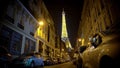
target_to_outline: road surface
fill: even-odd
[[[74,66],[72,62],[67,62],[65,63],[59,64],[50,66],[46,66],[43,68],[76,68],[75,64]]]

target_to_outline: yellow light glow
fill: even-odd
[[[66,23],[65,14],[64,10],[63,9],[62,16],[62,32],[61,37],[63,42],[64,41],[66,44],[66,48],[72,48],[72,47],[68,38],[68,35]]]
[[[78,41],[81,42],[82,41],[79,37]]]
[[[38,35],[39,37],[41,34],[40,27],[37,29]]]
[[[41,26],[45,25],[44,24],[43,21],[40,21],[39,24]]]
[[[88,45],[90,45],[90,42],[88,42]]]
[[[84,39],[82,39],[82,45],[84,45]]]
[[[64,51],[64,49],[61,50]]]

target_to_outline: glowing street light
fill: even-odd
[[[81,46],[84,45],[84,38],[78,38],[78,43],[77,41],[78,45],[80,42]]]
[[[82,41],[80,37],[78,40],[78,42],[81,42]]]
[[[39,24],[41,26],[45,25],[44,24],[43,21],[40,21]]]
[[[82,41],[81,37],[80,39],[79,37],[77,40],[77,46],[79,46],[79,45]]]
[[[43,21],[39,21],[38,24],[39,25],[38,32],[38,36],[41,36],[42,38],[43,32],[42,34],[43,29],[42,25],[43,27],[44,23]]]

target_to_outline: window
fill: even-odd
[[[12,30],[4,26],[1,28],[0,35],[0,46],[5,46],[9,51],[10,49],[9,50],[10,44],[9,46],[10,42],[12,33]]]
[[[20,55],[21,53],[22,40],[22,35],[16,32],[13,32],[12,35],[10,47],[10,52],[15,55]]]
[[[8,5],[7,12],[5,17],[10,23],[14,23],[14,5]]]
[[[24,11],[22,11],[22,14],[20,20],[17,25],[19,28],[24,29],[24,25],[25,19]]]
[[[43,46],[42,48],[43,44],[40,40],[39,42],[39,52],[41,53],[43,50]]]
[[[1,29],[0,34],[0,46],[4,46],[9,50],[11,54],[15,55],[19,55],[21,52],[22,39],[22,35],[16,32],[5,26],[4,25]]]
[[[24,53],[30,53],[35,51],[36,45],[35,47],[35,42],[27,38],[25,40],[25,44]]]

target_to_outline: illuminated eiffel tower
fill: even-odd
[[[62,12],[62,31],[61,38],[64,43],[65,41],[66,48],[72,48],[69,40],[68,35],[66,23],[65,14],[64,9]]]

